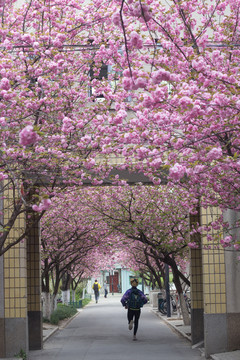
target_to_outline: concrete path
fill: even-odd
[[[174,332],[158,317],[152,312],[150,305],[145,305],[142,311],[137,335],[138,341],[132,341],[132,331],[128,330],[127,320],[126,316],[127,312],[121,305],[119,295],[110,296],[106,299],[101,296],[98,304],[91,303],[78,314],[65,328],[54,333],[44,344],[44,350],[30,351],[28,360],[50,360],[54,359],[61,360],[126,360],[134,359],[141,360],[155,360],[159,359],[168,360],[198,360],[203,359],[199,350],[191,348],[190,342],[178,334]]]

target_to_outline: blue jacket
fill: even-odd
[[[121,301],[121,302],[124,307],[128,305],[129,297],[130,299],[131,290],[135,288],[133,287],[129,289],[128,289],[122,297],[120,301]],[[141,295],[142,303],[145,304],[146,304],[148,300],[147,298],[142,291],[138,289],[139,294]]]

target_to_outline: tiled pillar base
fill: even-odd
[[[28,312],[27,310],[28,317],[29,339],[29,350],[38,350],[42,349],[43,343],[42,317],[41,300],[41,261],[40,238],[40,229],[39,224],[36,218],[34,213],[30,212],[29,211],[27,219],[27,227],[29,227],[29,231],[27,241],[27,281],[28,303]]]
[[[27,355],[29,346],[28,345],[27,323],[27,322],[26,318],[9,318],[5,319],[5,357],[9,358],[10,357],[14,357],[17,353],[18,355],[21,350],[23,350]]]
[[[192,344],[194,345],[199,343],[203,341],[204,339],[204,326],[203,309],[191,309],[191,332]]]
[[[43,334],[42,327],[42,312],[40,311],[28,311],[28,321],[29,329],[31,329],[31,331],[29,331],[29,350],[37,350],[42,349],[43,343],[43,339],[42,332]]]
[[[227,321],[226,314],[206,314],[205,313],[204,318],[205,344],[204,342],[205,348],[205,356],[207,357],[212,354],[226,352],[227,350]]]
[[[232,313],[227,315],[227,321],[228,341],[228,351],[230,351],[239,350],[240,348],[240,325],[239,327],[240,321],[240,313]]]
[[[191,333],[192,345],[196,345],[204,340],[204,335],[203,306],[203,279],[202,258],[201,239],[200,234],[194,232],[191,236],[191,241],[195,242],[199,244],[199,248],[195,249],[191,249],[190,253],[191,265],[190,269],[191,281]],[[200,209],[199,207],[196,215],[190,215],[190,227],[195,226],[201,223],[200,214]]]
[[[0,340],[0,358],[3,358],[4,357],[6,352],[5,347],[5,319],[1,318],[0,319],[0,335],[1,333]]]

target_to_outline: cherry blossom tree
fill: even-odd
[[[103,20],[108,16],[106,10],[108,2],[101,6],[98,1],[86,4],[82,1],[62,1],[55,3],[48,1],[28,1],[19,3],[11,0],[1,1],[0,48],[1,53],[0,68],[0,97],[1,115],[0,119],[1,145],[0,172],[1,196],[5,197],[5,193],[10,189],[12,198],[11,206],[3,204],[1,224],[0,255],[25,237],[24,229],[19,238],[7,243],[7,238],[17,218],[32,207],[39,215],[38,221],[45,210],[50,207],[50,199],[55,196],[54,187],[61,185],[62,191],[68,183],[81,185],[84,180],[97,181],[92,170],[96,164],[96,158],[101,148],[101,134],[104,130],[102,124],[105,120],[103,116],[110,109],[115,93],[114,85],[115,74],[112,70],[111,83],[100,76],[102,64],[109,64],[117,63],[120,57],[114,39],[118,32],[102,26]],[[99,179],[104,166],[99,161],[96,168]],[[103,103],[98,100],[104,89],[106,96]],[[105,46],[111,34],[112,41]]]
[[[55,204],[54,208],[48,211],[45,215],[42,222],[41,238],[42,248],[42,292],[44,296],[45,310],[46,310],[45,317],[49,317],[56,304],[56,299],[60,286],[65,295],[72,280],[78,278],[78,280],[92,267],[88,262],[95,247],[100,245],[100,241],[96,235],[96,231],[94,222],[90,223],[82,216],[78,208],[76,208],[73,201],[70,203],[60,198]],[[68,301],[64,297],[64,302]]]
[[[188,193],[183,190],[176,195],[174,187],[145,187],[140,185],[132,188],[128,186],[116,187],[108,187],[72,188],[53,200],[53,206],[43,217],[42,239],[43,255],[43,290],[49,294],[49,277],[55,280],[54,295],[58,294],[60,280],[64,278],[65,291],[70,280],[80,272],[89,273],[93,276],[103,269],[114,268],[115,264],[119,263],[124,267],[139,271],[147,270],[155,277],[160,289],[163,285],[161,279],[164,274],[164,263],[171,266],[176,287],[181,299],[182,291],[182,281],[190,285],[189,281],[178,267],[181,263],[179,259],[186,256],[188,247],[197,246],[189,241],[188,213],[184,213],[182,203],[186,201],[187,196],[191,199]],[[174,201],[178,196],[178,206]]]
[[[138,268],[138,272],[140,273],[142,278],[146,283],[151,284],[153,291],[156,285],[161,291],[164,287],[164,264],[157,260],[157,262],[154,261],[151,256],[148,255],[148,248],[142,244],[135,241],[129,249],[131,257],[133,257],[135,261]]]
[[[161,177],[168,172],[168,180],[179,184],[201,201],[201,206],[220,206],[223,211],[229,208],[239,212],[239,98],[238,94],[239,78],[239,1],[193,1],[178,2],[174,0],[166,2],[122,0],[112,17],[113,22],[121,34],[124,43],[123,54],[127,60],[128,67],[124,69],[121,84],[132,101],[126,104],[118,104],[117,111],[130,110],[132,115],[129,119],[118,120],[118,111],[115,116],[115,152],[125,157],[125,165],[136,170],[142,170],[158,185],[161,181]],[[226,245],[235,244],[235,248],[239,250],[239,239],[227,236],[222,242]]]
[[[163,264],[167,264],[171,267],[173,275],[173,280],[180,298],[180,301],[185,323],[189,323],[189,319],[183,295],[182,280],[190,286],[190,282],[183,273],[179,270],[177,261],[187,256],[187,248],[198,246],[189,241],[190,233],[188,221],[188,213],[183,212],[182,202],[186,202],[187,193],[181,192],[175,193],[174,188],[164,187],[146,187],[140,185],[132,188],[128,186],[96,189],[87,189],[81,192],[79,199],[79,204],[89,207],[94,218],[100,223],[113,234],[118,233],[123,237],[118,237],[117,242],[128,249],[134,256],[136,270],[140,269],[139,263],[144,263],[152,273],[156,275],[160,287],[162,286],[158,273],[163,273]],[[175,201],[177,196],[178,203]],[[138,250],[136,256],[136,247]]]
[[[1,158],[1,180],[7,182],[15,194],[11,215],[2,222],[1,253],[7,250],[11,244],[5,245],[8,234],[20,212],[32,206],[40,213],[48,208],[56,185],[80,184],[87,179],[98,185],[103,179],[102,173],[110,170],[109,158],[122,157],[121,168],[129,167],[135,171],[141,170],[158,185],[162,176],[188,190],[194,199],[200,199],[202,207],[220,205],[222,209],[231,208],[238,212],[239,202],[239,102],[237,94],[239,77],[238,59],[239,23],[238,16],[239,0],[216,0],[204,3],[200,1],[164,2],[153,0],[92,1],[88,3],[77,1],[52,3],[48,1],[33,1],[21,3],[5,0],[1,8],[1,40],[0,85],[1,107],[0,130],[2,135]],[[102,79],[101,70],[105,64],[111,69],[108,79]],[[230,237],[222,240],[225,245],[235,243],[235,248],[239,247],[238,240]],[[30,198],[31,188],[40,187],[42,192]]]
[[[49,318],[53,309],[56,305],[56,298],[60,289],[66,296],[62,298],[66,304],[69,300],[67,294],[71,284],[74,282],[74,292],[78,283],[83,279],[97,275],[102,269],[113,268],[117,262],[129,266],[125,258],[127,252],[120,248],[120,243],[119,238],[116,234],[114,239],[110,231],[100,223],[98,218],[93,217],[87,206],[83,207],[79,201],[80,194],[69,190],[64,194],[54,198],[52,208],[45,213],[42,219],[41,233],[42,253],[42,292],[44,300],[44,317]]]

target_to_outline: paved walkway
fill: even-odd
[[[197,360],[204,359],[198,349],[192,349],[189,341],[175,332],[162,320],[152,312],[151,306],[145,305],[142,311],[137,335],[138,341],[132,341],[132,331],[128,330],[126,315],[126,310],[120,305],[120,295],[111,295],[106,299],[102,296],[98,304],[91,303],[85,308],[64,328],[57,331],[48,338],[44,343],[44,350],[30,351],[28,360],[51,360],[55,359],[62,360],[128,360],[132,358],[140,360],[154,360],[158,359],[177,360]]]
[[[175,317],[174,315],[170,318],[168,318],[157,311],[157,309],[153,309],[152,311],[156,313],[157,317],[158,316],[173,329],[179,333],[191,342],[191,326],[184,326],[183,321],[182,319],[178,319],[176,315]],[[222,353],[214,354],[210,356],[210,359],[215,360],[240,360],[240,350],[236,350],[238,351],[226,352]],[[204,358],[204,348],[199,348],[199,350],[203,355]]]
[[[44,349],[41,351],[31,351],[29,360],[48,359],[64,359],[92,360],[96,346],[102,349],[102,355],[98,355],[98,359],[109,359],[114,360],[123,359],[129,359],[128,352],[137,349],[135,354],[140,360],[144,358],[146,360],[167,357],[168,360],[195,359],[205,359],[204,354],[204,349],[194,350],[191,349],[191,326],[183,326],[183,321],[175,316],[168,318],[160,313],[149,305],[145,305],[141,315],[140,324],[138,335],[138,342],[132,342],[131,337],[132,333],[127,329],[126,312],[121,306],[120,301],[120,296],[115,294],[114,297],[110,295],[107,299],[101,298],[100,303],[96,304],[92,303],[86,309],[80,309],[76,320],[71,319],[61,322],[60,327],[48,324],[44,324],[43,331]],[[215,354],[210,357],[213,360],[240,360],[240,350],[237,351]],[[182,354],[185,345],[187,350],[186,356]],[[71,346],[76,350],[64,351]],[[179,341],[179,337],[176,333],[181,334],[182,341]],[[92,323],[92,317],[95,317],[95,324]],[[169,334],[166,326],[172,329]],[[156,322],[156,318],[160,318],[160,323]],[[182,351],[178,353],[178,346]],[[70,325],[74,320],[75,324]],[[188,341],[183,341],[184,337]],[[52,337],[54,333],[56,338]]]

